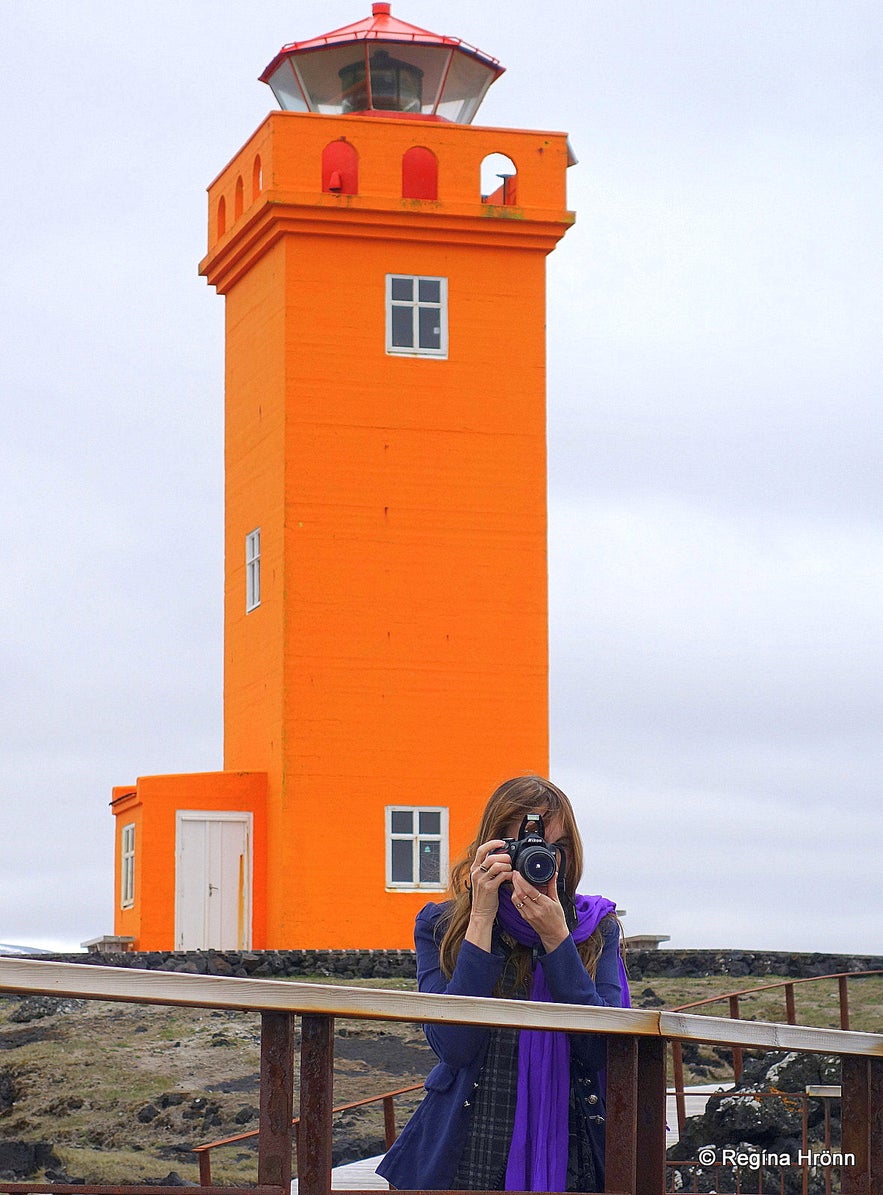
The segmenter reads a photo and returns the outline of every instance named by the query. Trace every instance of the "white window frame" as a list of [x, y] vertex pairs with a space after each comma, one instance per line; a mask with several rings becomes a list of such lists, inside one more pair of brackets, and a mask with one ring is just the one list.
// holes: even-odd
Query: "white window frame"
[[[386, 274], [386, 351], [390, 355], [446, 359], [448, 355], [448, 281], [446, 277], [399, 274]], [[410, 309], [412, 318], [412, 346], [393, 345], [393, 309]], [[438, 311], [439, 320], [439, 347], [420, 346], [420, 312], [428, 310]], [[439, 302], [431, 302], [420, 298], [418, 285], [422, 282], [434, 282], [439, 284]], [[396, 281], [408, 281], [413, 283], [411, 300], [393, 299], [393, 286]]]
[[246, 613], [253, 611], [261, 604], [261, 591], [260, 558], [261, 551], [260, 540], [261, 533], [259, 527], [247, 534], [245, 540], [246, 592]]
[[135, 823], [128, 823], [121, 828], [121, 863], [120, 896], [121, 908], [133, 908], [135, 901], [135, 849], [136, 827]]
[[[449, 853], [448, 848], [448, 808], [437, 806], [411, 806], [398, 805], [385, 807], [386, 889], [398, 891], [446, 891], [448, 887]], [[412, 841], [412, 877], [412, 881], [394, 881], [392, 877], [392, 845], [393, 841]], [[439, 882], [420, 882], [419, 855], [421, 842], [440, 842], [439, 863]], [[419, 813], [440, 813], [440, 830], [438, 834], [421, 833], [419, 827]], [[392, 832], [392, 815], [399, 812], [409, 812], [414, 815], [411, 833]]]

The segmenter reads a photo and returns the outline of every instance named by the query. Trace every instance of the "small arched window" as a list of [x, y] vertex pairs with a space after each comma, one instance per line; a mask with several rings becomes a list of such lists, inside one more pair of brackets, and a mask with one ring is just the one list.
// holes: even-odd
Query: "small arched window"
[[254, 201], [261, 193], [263, 188], [262, 165], [261, 159], [258, 154], [254, 159], [252, 175], [252, 200]]
[[242, 178], [240, 174], [236, 179], [234, 199], [234, 220], [238, 220], [243, 213], [244, 201], [244, 188]]
[[326, 145], [322, 157], [322, 192], [353, 195], [358, 193], [358, 153], [352, 144], [340, 138]]
[[481, 197], [483, 203], [498, 205], [513, 205], [517, 203], [517, 169], [512, 159], [502, 153], [492, 153], [481, 162]]
[[217, 211], [217, 234], [219, 238], [224, 236], [226, 231], [226, 204], [225, 197], [221, 196], [218, 202]]
[[414, 146], [406, 151], [402, 160], [402, 197], [408, 199], [438, 200], [438, 161], [436, 155], [428, 148], [421, 146]]

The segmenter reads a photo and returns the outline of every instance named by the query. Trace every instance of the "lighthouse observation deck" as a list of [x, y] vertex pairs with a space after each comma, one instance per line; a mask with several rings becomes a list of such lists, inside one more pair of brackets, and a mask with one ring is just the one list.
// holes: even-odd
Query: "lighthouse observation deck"
[[[240, 263], [245, 243], [262, 238], [268, 222], [280, 217], [302, 224], [312, 217], [322, 220], [327, 234], [329, 213], [338, 213], [334, 229], [340, 235], [365, 236], [373, 223], [381, 236], [393, 220], [399, 234], [433, 241], [444, 224], [446, 236], [458, 234], [472, 243], [501, 240], [549, 252], [576, 219], [566, 206], [566, 169], [572, 160], [566, 134], [413, 121], [399, 116], [372, 121], [360, 116], [339, 116], [279, 111], [271, 113], [241, 150], [209, 186], [209, 253], [199, 268], [212, 284], [226, 290], [233, 259]], [[482, 195], [481, 164], [492, 155], [503, 155], [513, 163], [516, 175], [494, 194]], [[408, 172], [416, 150], [423, 150], [421, 187]], [[413, 198], [415, 188], [432, 197]]]

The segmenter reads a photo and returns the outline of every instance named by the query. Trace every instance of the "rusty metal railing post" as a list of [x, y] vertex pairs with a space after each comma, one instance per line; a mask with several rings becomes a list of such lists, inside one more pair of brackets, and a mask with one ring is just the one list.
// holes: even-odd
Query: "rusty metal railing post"
[[294, 1082], [294, 1013], [262, 1012], [261, 1017], [260, 1122], [258, 1148], [258, 1185], [263, 1186], [278, 1186], [288, 1190], [291, 1180], [293, 1086]]
[[[733, 1045], [732, 1050], [732, 1062], [735, 1082], [738, 1083], [741, 1078], [743, 1062], [743, 1052], [741, 1047]], [[730, 1017], [733, 1019], [740, 1019], [740, 1004], [738, 995], [730, 995], [729, 1002]]]
[[843, 1030], [849, 1030], [850, 1026], [849, 1003], [848, 994], [847, 975], [843, 974], [838, 977], [838, 983], [840, 1014], [840, 1028]]
[[300, 1109], [301, 1130], [299, 1135], [298, 1180], [299, 1195], [328, 1195], [331, 1183], [333, 1083], [334, 1019], [331, 1015], [304, 1014], [301, 1026]]
[[395, 1112], [393, 1100], [392, 1096], [386, 1096], [383, 1101], [384, 1128], [386, 1149], [389, 1150], [395, 1142], [397, 1135]]
[[675, 1041], [671, 1042], [673, 1081], [675, 1093], [677, 1122], [679, 1133], [683, 1131], [686, 1118], [686, 1105], [684, 1087], [684, 1075], [682, 1043]]
[[786, 1011], [786, 1022], [791, 1025], [796, 1025], [796, 1014], [795, 991], [793, 982], [785, 985]]
[[841, 1150], [846, 1155], [854, 1155], [854, 1164], [843, 1166], [841, 1173], [841, 1195], [872, 1195], [870, 1164], [871, 1151], [870, 1130], [871, 1111], [870, 1100], [870, 1061], [868, 1057], [859, 1055], [845, 1055], [841, 1057], [842, 1067], [841, 1090]]
[[[809, 1099], [805, 1092], [802, 1100], [801, 1123], [801, 1150], [804, 1155], [808, 1152], [809, 1138], [808, 1132], [809, 1110]], [[808, 1195], [808, 1168], [804, 1163], [802, 1178], [802, 1195]], [[828, 1101], [824, 1101], [826, 1108]], [[826, 1140], [826, 1149], [828, 1144]]]
[[873, 1057], [868, 1060], [869, 1072], [869, 1189], [876, 1191], [883, 1190], [883, 1058]]
[[640, 1143], [636, 1159], [636, 1195], [657, 1195], [664, 1190], [666, 1169], [666, 1042], [658, 1038], [638, 1038], [637, 1114], [637, 1139]]
[[204, 1186], [212, 1186], [211, 1162], [210, 1151], [207, 1150], [198, 1152], [198, 1163], [199, 1185]]
[[607, 1190], [628, 1193], [636, 1195], [636, 1161], [638, 1150], [637, 1123], [638, 1093], [638, 1039], [627, 1035], [616, 1035], [608, 1038], [607, 1080], [606, 1151], [605, 1173]]

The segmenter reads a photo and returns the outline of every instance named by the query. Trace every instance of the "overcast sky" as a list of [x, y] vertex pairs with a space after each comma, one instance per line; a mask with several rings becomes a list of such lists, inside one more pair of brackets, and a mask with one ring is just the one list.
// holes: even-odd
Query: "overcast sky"
[[[394, 15], [478, 45], [508, 66], [477, 116], [480, 124], [569, 130], [579, 163], [568, 176], [577, 223], [549, 260], [549, 371], [552, 777], [575, 798], [588, 850], [584, 890], [605, 892], [628, 910], [627, 931], [669, 933], [672, 945], [882, 953], [880, 860], [883, 855], [883, 467], [880, 432], [883, 151], [883, 9], [878, 0], [592, 0], [585, 3], [395, 0]], [[205, 188], [275, 104], [256, 77], [280, 47], [368, 15], [369, 0], [230, 1], [0, 0], [2, 201], [0, 516], [6, 563], [0, 576], [0, 941], [69, 948], [113, 928], [111, 787], [150, 774], [221, 767], [223, 301], [195, 273], [207, 239]]]

